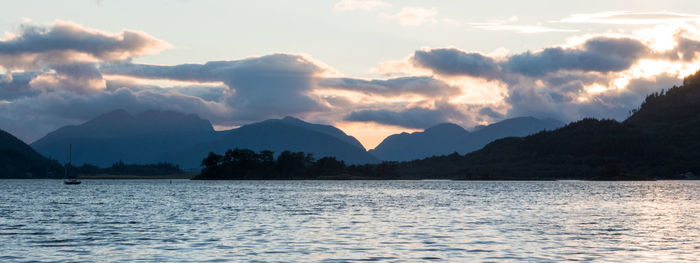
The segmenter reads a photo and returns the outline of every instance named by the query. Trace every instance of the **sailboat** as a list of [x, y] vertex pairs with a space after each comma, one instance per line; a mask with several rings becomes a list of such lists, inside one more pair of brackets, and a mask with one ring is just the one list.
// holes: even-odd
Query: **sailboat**
[[81, 184], [81, 181], [77, 179], [77, 177], [75, 174], [71, 173], [72, 163], [71, 165], [72, 159], [72, 145], [73, 144], [69, 145], [69, 158], [68, 163], [66, 163], [65, 167], [64, 184], [69, 185], [76, 185]]

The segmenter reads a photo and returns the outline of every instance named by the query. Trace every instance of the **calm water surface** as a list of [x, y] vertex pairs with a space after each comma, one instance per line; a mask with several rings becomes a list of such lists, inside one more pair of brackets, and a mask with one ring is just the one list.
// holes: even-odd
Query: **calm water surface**
[[405, 262], [428, 261], [462, 262], [467, 261], [685, 261], [700, 260], [700, 182], [462, 182], [440, 181], [280, 181], [209, 182], [179, 180], [170, 185], [168, 180], [85, 180], [80, 186], [67, 186], [56, 180], [0, 180], [0, 262], [40, 261], [122, 261], [220, 262], [261, 261], [401, 261]]

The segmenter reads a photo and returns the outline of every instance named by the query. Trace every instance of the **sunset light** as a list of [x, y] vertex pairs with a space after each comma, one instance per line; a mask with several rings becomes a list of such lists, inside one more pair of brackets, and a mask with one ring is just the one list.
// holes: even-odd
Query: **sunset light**
[[700, 262], [700, 3], [696, 0], [481, 1], [317, 0], [196, 1], [184, 0], [4, 0], [0, 12], [0, 262], [620, 262]]

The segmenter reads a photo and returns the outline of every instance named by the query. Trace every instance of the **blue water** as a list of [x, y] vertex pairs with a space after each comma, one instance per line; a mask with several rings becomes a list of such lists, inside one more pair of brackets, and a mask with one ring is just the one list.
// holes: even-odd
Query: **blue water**
[[404, 262], [429, 261], [459, 262], [470, 261], [673, 261], [700, 260], [700, 182], [463, 182], [441, 181], [271, 181], [217, 182], [177, 180], [170, 184], [168, 180], [84, 180], [81, 186], [67, 186], [56, 180], [0, 180], [0, 262], [46, 261], [179, 262], [302, 261], [306, 262], [377, 261]]

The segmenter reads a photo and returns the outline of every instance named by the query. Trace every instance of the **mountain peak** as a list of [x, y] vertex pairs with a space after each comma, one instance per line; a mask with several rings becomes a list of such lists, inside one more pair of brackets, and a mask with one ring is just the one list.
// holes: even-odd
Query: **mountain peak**
[[297, 122], [304, 122], [304, 121], [298, 118], [291, 116], [286, 116], [280, 120], [283, 120], [281, 121]]
[[437, 132], [460, 132], [462, 133], [467, 131], [462, 127], [456, 124], [452, 123], [442, 123], [431, 127], [424, 130], [424, 132], [428, 133]]
[[176, 116], [174, 115], [180, 116], [185, 115], [189, 115], [191, 114], [187, 114], [177, 111], [168, 110], [156, 109], [150, 109], [137, 114], [135, 115], [138, 116]]
[[91, 121], [100, 120], [117, 120], [129, 118], [134, 117], [124, 109], [117, 109], [100, 115], [92, 119]]
[[283, 117], [285, 118], [280, 119], [281, 122], [299, 126], [300, 125], [304, 126], [305, 125], [317, 125], [315, 124], [309, 123], [301, 119], [295, 117], [289, 116]]
[[281, 123], [298, 127], [305, 129], [330, 135], [339, 139], [345, 142], [349, 143], [358, 148], [365, 150], [364, 146], [355, 138], [346, 134], [341, 130], [333, 126], [329, 125], [318, 124], [310, 123], [292, 116], [287, 116], [283, 118], [278, 120], [276, 119], [272, 119], [252, 124], [250, 125], [257, 125], [263, 123]]

